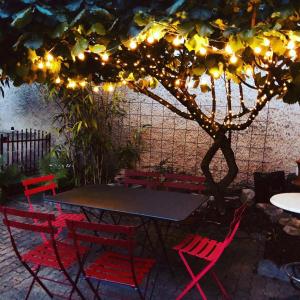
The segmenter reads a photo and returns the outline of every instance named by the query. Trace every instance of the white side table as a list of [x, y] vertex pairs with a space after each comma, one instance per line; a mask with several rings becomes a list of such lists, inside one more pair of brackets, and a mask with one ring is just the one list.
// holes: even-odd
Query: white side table
[[271, 197], [270, 202], [274, 205], [282, 209], [292, 212], [296, 213], [300, 213], [300, 193], [280, 193], [282, 194], [278, 194]]
[[[296, 213], [300, 213], [300, 193], [280, 193], [282, 194], [278, 194], [271, 197], [270, 201], [273, 205], [285, 210]], [[286, 273], [290, 279], [292, 286], [298, 290], [300, 289], [300, 263], [298, 262], [288, 263], [284, 268]]]

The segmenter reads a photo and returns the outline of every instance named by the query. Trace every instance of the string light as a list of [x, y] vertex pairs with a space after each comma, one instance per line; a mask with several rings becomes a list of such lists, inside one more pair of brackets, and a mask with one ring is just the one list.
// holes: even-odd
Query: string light
[[59, 78], [58, 76], [55, 80], [56, 85], [57, 84], [60, 84], [61, 82], [60, 76]]
[[147, 42], [150, 44], [154, 43], [154, 37], [153, 36], [150, 36], [147, 38]]
[[176, 79], [175, 81], [175, 85], [178, 86], [180, 85], [181, 81], [180, 79]]
[[205, 55], [207, 53], [207, 49], [203, 47], [200, 47], [199, 51], [200, 55]]
[[230, 58], [230, 63], [235, 64], [237, 63], [238, 59], [236, 55], [232, 55]]
[[85, 87], [87, 84], [88, 83], [84, 80], [83, 80], [79, 82], [79, 84], [81, 87]]
[[137, 48], [137, 42], [133, 40], [132, 39], [129, 45], [130, 49], [134, 50], [135, 49]]
[[107, 89], [109, 93], [110, 92], [113, 92], [114, 90], [114, 86], [111, 84], [109, 84]]
[[47, 53], [46, 58], [47, 61], [50, 62], [54, 60], [54, 58], [52, 54], [51, 53]]
[[50, 61], [46, 61], [45, 65], [47, 68], [51, 68], [52, 67], [52, 63]]
[[290, 49], [289, 52], [289, 56], [293, 59], [295, 59], [297, 56], [297, 54], [295, 50], [294, 49]]
[[254, 48], [254, 52], [257, 54], [260, 54], [262, 50], [261, 47], [258, 46]]
[[106, 62], [107, 61], [109, 60], [109, 56], [108, 53], [104, 53], [101, 55], [101, 59]]
[[295, 47], [295, 42], [291, 40], [288, 42], [287, 48], [290, 49], [294, 49]]
[[85, 58], [85, 54], [82, 52], [81, 51], [78, 55], [78, 59], [82, 60], [82, 62]]
[[99, 87], [98, 86], [94, 86], [93, 89], [94, 92], [97, 93], [99, 92]]
[[225, 48], [225, 52], [229, 54], [233, 54], [233, 50], [229, 44], [227, 44]]
[[176, 45], [176, 47], [181, 45], [182, 43], [183, 45], [184, 39], [177, 36], [173, 39], [173, 42], [172, 42], [175, 47]]
[[263, 41], [263, 45], [267, 47], [270, 46], [270, 42], [271, 43], [269, 39], [268, 38], [264, 38]]
[[70, 79], [68, 79], [69, 81], [67, 85], [67, 88], [71, 88], [72, 89], [76, 88], [76, 82]]
[[246, 69], [246, 75], [251, 76], [253, 75], [253, 68], [251, 66], [247, 66]]
[[44, 67], [44, 63], [41, 61], [40, 61], [37, 66], [38, 66], [39, 69], [43, 69]]

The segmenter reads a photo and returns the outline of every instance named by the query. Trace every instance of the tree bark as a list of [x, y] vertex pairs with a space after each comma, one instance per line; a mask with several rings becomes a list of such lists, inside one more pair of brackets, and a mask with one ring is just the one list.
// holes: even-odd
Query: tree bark
[[[235, 156], [233, 151], [231, 147], [231, 143], [224, 133], [219, 133], [214, 140], [214, 141], [210, 148], [209, 148], [202, 161], [201, 166], [202, 171], [205, 177], [210, 191], [214, 196], [220, 213], [225, 213], [225, 205], [224, 196], [226, 188], [232, 183], [236, 176], [238, 172], [238, 168], [235, 160]], [[228, 171], [226, 175], [218, 182], [216, 182], [211, 172], [209, 167], [212, 161], [218, 150], [222, 150], [221, 151], [226, 161], [228, 167]]]

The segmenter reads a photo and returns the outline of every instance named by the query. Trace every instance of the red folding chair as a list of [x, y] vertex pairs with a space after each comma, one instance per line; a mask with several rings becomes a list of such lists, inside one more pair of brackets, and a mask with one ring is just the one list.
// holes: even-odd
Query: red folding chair
[[[71, 299], [73, 293], [76, 291], [79, 297], [84, 300], [85, 299], [83, 295], [76, 285], [79, 278], [80, 273], [79, 271], [74, 282], [66, 270], [67, 269], [77, 262], [76, 252], [73, 246], [62, 242], [55, 239], [55, 234], [58, 230], [52, 225], [55, 220], [55, 216], [51, 214], [24, 211], [6, 207], [0, 207], [0, 211], [4, 214], [3, 222], [6, 226], [8, 230], [13, 248], [18, 258], [23, 265], [32, 276], [33, 278], [25, 298], [27, 300], [36, 282], [39, 284], [49, 297], [57, 296], [62, 298]], [[36, 246], [22, 254], [17, 247], [18, 243], [15, 237], [15, 232], [20, 230], [27, 231], [38, 232], [48, 237], [47, 241]], [[51, 292], [43, 281], [49, 281], [57, 284], [69, 286], [71, 289], [68, 297]], [[64, 274], [66, 280], [63, 281], [43, 276], [39, 276], [42, 267], [49, 268], [60, 271]], [[78, 250], [82, 254], [88, 249], [79, 245]], [[39, 225], [33, 223], [33, 219], [43, 223]]]
[[205, 184], [204, 186], [205, 178], [205, 177], [178, 174], [170, 173], [168, 174], [164, 174], [163, 176], [165, 180], [162, 184], [163, 187], [167, 188], [167, 190], [185, 191], [189, 192], [200, 193], [206, 189]]
[[[127, 286], [135, 289], [138, 293], [140, 299], [145, 299], [148, 287], [149, 279], [156, 260], [149, 258], [134, 257], [134, 236], [136, 227], [132, 226], [114, 225], [73, 221], [67, 220], [67, 225], [69, 230], [69, 234], [73, 241], [78, 254], [79, 264], [83, 275], [94, 294], [96, 299], [100, 299], [99, 292], [99, 285], [101, 281], [104, 281]], [[106, 247], [118, 248], [120, 251], [103, 251], [88, 266], [86, 262], [86, 258], [81, 255], [79, 246], [81, 242], [86, 242], [99, 245]], [[98, 279], [98, 287], [94, 287], [90, 279]], [[140, 285], [146, 280], [144, 292], [141, 291]], [[157, 276], [156, 275], [151, 294], [152, 295]]]
[[[57, 184], [54, 182], [55, 176], [51, 174], [44, 176], [26, 179], [21, 182], [25, 189], [24, 194], [26, 197], [29, 204], [29, 211], [35, 211], [31, 201], [31, 196], [48, 191], [51, 191], [52, 195], [56, 195], [56, 192]], [[80, 221], [85, 220], [85, 216], [83, 214], [65, 213], [63, 212], [59, 203], [56, 203], [56, 207], [58, 214], [54, 222], [53, 221], [53, 226], [59, 228], [57, 235], [59, 234], [64, 227], [66, 227], [66, 219], [76, 220]]]
[[134, 170], [126, 169], [125, 171], [124, 184], [127, 188], [128, 187], [132, 185], [140, 185], [147, 188], [155, 188], [159, 185], [160, 181], [160, 174], [156, 172], [147, 172]]
[[[173, 248], [173, 249], [177, 251], [186, 268], [192, 279], [192, 280], [185, 288], [182, 292], [176, 299], [178, 300], [182, 299], [195, 285], [201, 296], [205, 300], [208, 299], [200, 286], [199, 281], [201, 279], [209, 272], [220, 290], [222, 295], [226, 299], [231, 299], [229, 295], [213, 269], [212, 269], [222, 254], [225, 249], [231, 242], [235, 234], [238, 229], [241, 219], [243, 213], [247, 205], [246, 203], [239, 208], [235, 210], [233, 221], [231, 222], [229, 232], [223, 242], [221, 242], [197, 235], [190, 235], [185, 238], [182, 242]], [[185, 256], [188, 255], [199, 258], [207, 263], [205, 267], [197, 274], [194, 273]]]

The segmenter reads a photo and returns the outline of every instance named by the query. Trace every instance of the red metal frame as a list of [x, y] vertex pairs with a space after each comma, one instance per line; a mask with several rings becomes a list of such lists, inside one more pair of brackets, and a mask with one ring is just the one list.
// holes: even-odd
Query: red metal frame
[[[132, 226], [114, 225], [85, 222], [67, 220], [67, 224], [70, 236], [73, 240], [77, 253], [78, 261], [82, 272], [89, 286], [97, 299], [101, 299], [98, 292], [99, 284], [96, 289], [90, 281], [91, 278], [101, 281], [106, 281], [129, 286], [135, 289], [138, 293], [141, 299], [145, 299], [151, 271], [155, 263], [155, 259], [147, 258], [135, 257], [133, 252], [135, 244], [134, 238], [136, 227]], [[85, 266], [86, 257], [80, 254], [79, 247], [82, 242], [86, 242], [99, 245], [126, 250], [127, 254], [122, 253], [115, 251], [103, 251], [90, 265]], [[144, 293], [142, 291], [140, 286], [147, 277]], [[85, 233], [81, 233], [82, 229]], [[90, 231], [93, 233], [86, 233]]]
[[[209, 272], [219, 289], [222, 295], [226, 299], [231, 299], [229, 295], [220, 280], [217, 276], [214, 270], [212, 269], [222, 254], [225, 249], [232, 241], [238, 229], [241, 219], [243, 213], [247, 206], [246, 202], [239, 208], [235, 210], [233, 221], [231, 222], [229, 231], [223, 242], [221, 242], [197, 235], [190, 235], [185, 238], [182, 242], [173, 248], [173, 249], [177, 251], [187, 270], [192, 279], [192, 280], [185, 288], [182, 292], [175, 300], [181, 300], [195, 285], [203, 300], [206, 300], [207, 298], [204, 292], [199, 283], [200, 278], [201, 279]], [[192, 269], [185, 256], [186, 255], [193, 256], [205, 261], [207, 263], [205, 267], [197, 274], [194, 273]]]
[[125, 169], [124, 185], [127, 187], [134, 184], [140, 185], [144, 187], [151, 188], [155, 188], [159, 185], [160, 181], [160, 174], [156, 172], [147, 172], [135, 170]]
[[[52, 195], [56, 195], [56, 191], [57, 185], [54, 180], [56, 175], [51, 174], [38, 177], [26, 179], [21, 182], [24, 187], [24, 194], [29, 204], [29, 211], [35, 211], [31, 202], [30, 196], [41, 193], [47, 191], [51, 191]], [[61, 232], [64, 227], [66, 227], [66, 219], [76, 220], [80, 221], [85, 220], [85, 216], [82, 214], [72, 214], [63, 212], [59, 203], [56, 203], [56, 208], [58, 211], [58, 215], [53, 223], [53, 226], [59, 228], [57, 235]], [[46, 239], [43, 237], [44, 241]]]
[[205, 177], [201, 177], [188, 175], [169, 173], [170, 174], [165, 174], [161, 175], [165, 178], [165, 180], [162, 184], [162, 186], [168, 189], [177, 190], [181, 190], [200, 193], [206, 189], [205, 185], [203, 184], [205, 181]]
[[[59, 284], [67, 285], [71, 288], [69, 296], [67, 299], [71, 299], [73, 293], [76, 291], [79, 297], [84, 300], [85, 298], [78, 288], [76, 284], [79, 278], [79, 271], [74, 282], [66, 270], [66, 269], [77, 262], [76, 252], [73, 246], [62, 242], [55, 239], [55, 234], [58, 230], [52, 225], [55, 220], [55, 216], [52, 214], [24, 211], [1, 206], [0, 211], [4, 214], [3, 222], [6, 226], [9, 233], [12, 246], [18, 258], [23, 265], [32, 276], [33, 279], [30, 285], [25, 299], [27, 300], [36, 282], [39, 284], [49, 297], [57, 296], [62, 298], [66, 298], [65, 296], [52, 293], [43, 281], [50, 281]], [[43, 243], [36, 246], [25, 253], [21, 253], [18, 248], [14, 235], [14, 231], [22, 230], [36, 232], [47, 235], [48, 239]], [[61, 281], [50, 278], [39, 276], [40, 267], [50, 268], [58, 270], [64, 274], [67, 281]], [[87, 248], [81, 246], [79, 250], [82, 254], [86, 252]], [[38, 223], [32, 223], [35, 219]]]

